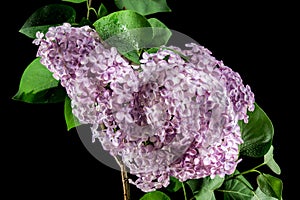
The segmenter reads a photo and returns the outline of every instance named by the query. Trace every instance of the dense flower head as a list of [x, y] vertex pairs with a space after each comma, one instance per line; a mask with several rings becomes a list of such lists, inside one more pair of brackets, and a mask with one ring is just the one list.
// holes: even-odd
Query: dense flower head
[[37, 34], [38, 38], [33, 42], [40, 46], [37, 56], [41, 57], [41, 63], [47, 67], [66, 89], [67, 93], [71, 99], [73, 114], [84, 124], [91, 124], [92, 138], [94, 142], [97, 138], [105, 150], [109, 151], [112, 156], [118, 156], [126, 166], [131, 174], [136, 175], [136, 179], [129, 181], [145, 192], [168, 186], [171, 175], [182, 181], [210, 176], [212, 179], [217, 175], [223, 177], [227, 174], [232, 174], [241, 160], [239, 156], [239, 145], [243, 143], [238, 121], [248, 122], [247, 111], [254, 111], [254, 95], [248, 85], [244, 85], [240, 75], [212, 56], [210, 51], [202, 46], [194, 43], [186, 44], [187, 49], [181, 49], [175, 46], [163, 46], [155, 53], [143, 53], [140, 60], [140, 65], [132, 64], [119, 53], [116, 48], [103, 45], [95, 31], [87, 26], [83, 27], [71, 27], [68, 23], [61, 26], [50, 28], [45, 36]]
[[37, 56], [41, 58], [40, 62], [48, 68], [53, 74], [54, 78], [60, 80], [62, 85], [67, 88], [72, 82], [71, 80], [76, 77], [75, 73], [81, 66], [81, 59], [87, 55], [88, 55], [90, 51], [96, 48], [96, 46], [100, 44], [99, 40], [99, 36], [96, 31], [87, 26], [79, 27], [73, 27], [68, 23], [64, 23], [63, 25], [54, 27], [50, 27], [48, 31], [45, 35], [38, 31], [36, 35], [38, 37], [32, 42], [40, 47], [37, 52]]

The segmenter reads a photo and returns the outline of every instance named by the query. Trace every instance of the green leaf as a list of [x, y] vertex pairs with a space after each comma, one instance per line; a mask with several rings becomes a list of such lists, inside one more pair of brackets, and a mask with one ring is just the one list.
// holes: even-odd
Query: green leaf
[[67, 127], [67, 129], [68, 131], [73, 128], [78, 126], [81, 125], [81, 124], [77, 118], [73, 115], [72, 110], [71, 103], [71, 99], [67, 96], [66, 95], [64, 106], [64, 115]]
[[240, 173], [236, 170], [232, 175], [228, 176], [228, 178], [224, 183], [222, 187], [221, 191], [224, 192], [224, 200], [238, 200], [245, 199], [243, 200], [250, 199], [254, 196], [253, 188], [251, 185], [242, 175], [236, 176], [236, 175]]
[[213, 179], [212, 179], [208, 177], [204, 178], [202, 187], [201, 188], [197, 194], [195, 194], [195, 196], [196, 200], [206, 199], [209, 200], [213, 200], [215, 199], [214, 190], [218, 189], [222, 184], [224, 180], [224, 178], [219, 178], [221, 177], [217, 176]]
[[71, 7], [67, 5], [57, 4], [49, 4], [38, 9], [29, 17], [19, 31], [21, 33], [29, 37], [30, 38], [36, 38], [36, 32], [39, 31], [45, 33], [47, 32], [49, 27], [56, 26], [65, 22], [73, 23], [75, 22], [76, 14], [75, 10]]
[[114, 0], [115, 5], [120, 9], [124, 9], [124, 5], [123, 0]]
[[279, 175], [280, 173], [281, 175], [281, 170], [279, 166], [274, 159], [273, 155], [273, 151], [274, 149], [273, 145], [272, 145], [269, 150], [264, 156], [264, 164], [265, 162], [267, 166], [275, 173]]
[[89, 1], [87, 0], [62, 0], [62, 1], [74, 3], [81, 3]]
[[101, 3], [98, 9], [97, 15], [99, 19], [100, 18], [107, 15], [108, 14], [108, 10], [107, 9], [104, 5], [105, 4]]
[[[215, 197], [214, 191], [220, 187], [221, 187], [225, 179], [218, 176], [217, 176], [213, 179], [209, 178], [211, 177], [206, 177], [199, 181], [199, 179], [189, 180], [188, 179], [187, 183], [190, 187], [193, 193], [196, 200], [200, 200], [204, 199], [209, 200], [213, 200], [217, 199]], [[196, 182], [200, 181], [199, 182], [199, 183]]]
[[181, 182], [176, 178], [171, 176], [170, 179], [170, 184], [165, 188], [169, 191], [172, 192], [176, 192], [180, 189], [182, 188], [182, 182]]
[[156, 191], [158, 190], [150, 192], [149, 192], [144, 195], [139, 199], [142, 200], [171, 200], [171, 198], [167, 195], [164, 193], [160, 191]]
[[202, 178], [198, 179], [191, 179], [185, 182], [189, 185], [189, 186], [191, 190], [193, 193], [194, 194], [199, 193], [197, 192], [201, 189], [203, 182], [204, 179]]
[[241, 129], [242, 137], [244, 141], [244, 143], [240, 145], [240, 154], [243, 155], [253, 157], [260, 157], [266, 154], [268, 151], [272, 144], [274, 134], [274, 130], [273, 125], [271, 121], [264, 111], [255, 103], [255, 110], [252, 112], [248, 112], [249, 118], [249, 122], [247, 123], [242, 122], [244, 121], [239, 121], [239, 124]]
[[278, 178], [268, 174], [262, 173], [257, 178], [257, 183], [262, 192], [269, 196], [276, 198], [280, 200], [282, 199], [282, 195], [283, 185], [282, 180]]
[[257, 187], [256, 191], [255, 189], [255, 193], [254, 196], [250, 199], [253, 200], [277, 200], [279, 199], [269, 196], [268, 196], [264, 193], [261, 191], [259, 187]]
[[152, 47], [154, 48], [145, 49], [145, 52], [150, 53], [148, 54], [155, 53], [161, 48], [157, 47]]
[[59, 81], [53, 78], [52, 74], [45, 66], [40, 63], [40, 58], [36, 58], [36, 59], [32, 61], [29, 65], [24, 71], [21, 78], [18, 91], [13, 97], [13, 99], [29, 103], [55, 103], [64, 101], [66, 93], [64, 88], [60, 86]]
[[148, 44], [147, 48], [159, 47], [163, 45], [166, 45], [170, 38], [172, 34], [172, 33], [164, 23], [159, 20], [155, 18], [151, 18], [147, 21], [151, 24], [153, 31], [153, 39], [150, 41], [152, 42]]
[[153, 36], [151, 25], [145, 17], [133, 11], [129, 10], [123, 10], [121, 11], [114, 12], [99, 19], [93, 23], [94, 27], [101, 37], [108, 45], [116, 47], [120, 53], [135, 63], [139, 63], [139, 50], [141, 49], [150, 42]]
[[171, 12], [171, 10], [167, 4], [166, 0], [115, 0], [115, 5], [120, 9], [132, 10], [141, 14], [142, 15], [148, 15], [160, 12]]

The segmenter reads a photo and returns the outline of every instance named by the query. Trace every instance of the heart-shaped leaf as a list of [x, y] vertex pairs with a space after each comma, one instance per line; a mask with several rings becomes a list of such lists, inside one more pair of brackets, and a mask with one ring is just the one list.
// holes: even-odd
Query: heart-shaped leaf
[[30, 38], [36, 38], [36, 32], [40, 31], [41, 32], [45, 33], [47, 32], [49, 27], [56, 26], [65, 22], [74, 23], [75, 21], [76, 15], [76, 11], [71, 7], [67, 5], [57, 4], [49, 4], [38, 9], [29, 17], [19, 31], [21, 33], [29, 37]]
[[71, 99], [67, 96], [66, 95], [64, 106], [64, 115], [67, 127], [67, 129], [68, 131], [73, 128], [78, 126], [81, 125], [81, 124], [77, 118], [73, 115], [72, 110], [71, 103]]
[[160, 12], [171, 12], [171, 10], [167, 4], [166, 0], [114, 0], [115, 3], [118, 8], [121, 9], [132, 10], [139, 13], [143, 15], [148, 15]]
[[55, 103], [64, 101], [66, 93], [64, 87], [60, 86], [59, 81], [53, 78], [52, 74], [45, 66], [40, 63], [40, 58], [36, 58], [36, 59], [32, 61], [29, 65], [24, 71], [20, 81], [18, 93], [14, 95], [13, 99], [29, 103]]
[[240, 147], [240, 154], [252, 157], [260, 157], [265, 155], [268, 151], [272, 144], [274, 134], [274, 130], [273, 125], [271, 121], [264, 111], [259, 107], [257, 103], [255, 103], [255, 110], [252, 112], [248, 112], [249, 118], [249, 122], [247, 123], [242, 122], [244, 121], [239, 121], [239, 124], [241, 129], [242, 137], [244, 141], [244, 142]]
[[145, 194], [145, 195], [140, 198], [140, 200], [171, 200], [171, 198], [166, 194], [160, 191], [151, 191], [153, 192], [149, 192]]
[[269, 168], [275, 173], [279, 175], [281, 172], [281, 170], [279, 166], [274, 159], [273, 155], [273, 151], [274, 149], [273, 145], [272, 145], [269, 150], [264, 156], [264, 161]]
[[187, 183], [190, 187], [193, 193], [196, 200], [200, 200], [204, 199], [211, 200], [215, 200], [215, 196], [214, 191], [219, 188], [223, 184], [224, 180], [225, 179], [218, 176], [217, 176], [213, 179], [209, 178], [211, 177], [207, 177], [200, 179], [195, 179], [187, 181]]
[[[241, 199], [251, 199], [254, 195], [253, 188], [251, 185], [243, 175], [241, 175], [235, 176], [240, 173], [238, 171], [237, 169], [233, 174], [228, 177], [228, 180], [225, 181], [221, 189], [223, 192], [224, 190], [224, 200]], [[234, 177], [235, 178], [230, 178], [230, 177]]]
[[270, 196], [278, 199], [281, 200], [282, 198], [283, 183], [282, 183], [281, 179], [278, 178], [268, 174], [262, 173], [257, 178], [257, 182], [260, 189], [260, 190], [268, 196]]
[[151, 25], [145, 17], [131, 10], [124, 10], [120, 11], [114, 12], [99, 19], [93, 23], [94, 27], [101, 37], [108, 45], [116, 47], [120, 53], [135, 63], [139, 63], [139, 50], [145, 47], [152, 40], [153, 36]]
[[74, 3], [81, 3], [89, 1], [87, 0], [62, 0], [62, 1]]

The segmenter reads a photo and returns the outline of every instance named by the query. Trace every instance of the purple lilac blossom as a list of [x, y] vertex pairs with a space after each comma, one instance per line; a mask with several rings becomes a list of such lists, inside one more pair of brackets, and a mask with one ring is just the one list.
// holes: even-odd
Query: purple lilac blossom
[[143, 53], [139, 65], [134, 65], [120, 55], [116, 48], [103, 45], [95, 31], [87, 26], [74, 28], [67, 24], [50, 28], [46, 34], [37, 33], [37, 39], [32, 42], [39, 46], [37, 56], [41, 58], [41, 63], [47, 67], [66, 89], [67, 93], [71, 100], [73, 114], [84, 124], [91, 124], [92, 140], [98, 139], [105, 150], [109, 151], [112, 156], [119, 156], [131, 174], [136, 175], [136, 179], [128, 180], [146, 193], [169, 185], [170, 175], [182, 181], [206, 177], [224, 176], [232, 174], [241, 160], [239, 156], [239, 145], [243, 143], [238, 123], [239, 119], [248, 122], [247, 111], [254, 111], [254, 95], [248, 85], [244, 85], [239, 74], [213, 57], [210, 51], [202, 46], [192, 43], [185, 45], [189, 49], [183, 50], [174, 46], [163, 46], [155, 53]]

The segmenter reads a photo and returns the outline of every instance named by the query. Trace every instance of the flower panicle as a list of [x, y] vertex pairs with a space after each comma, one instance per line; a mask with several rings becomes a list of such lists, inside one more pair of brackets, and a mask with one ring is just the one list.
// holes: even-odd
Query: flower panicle
[[239, 119], [248, 122], [247, 110], [254, 111], [254, 95], [249, 86], [243, 84], [240, 75], [212, 56], [210, 51], [202, 46], [194, 43], [186, 44], [187, 50], [172, 46], [162, 47], [155, 53], [143, 52], [138, 68], [121, 55], [115, 47], [107, 47], [102, 44], [96, 31], [87, 26], [81, 27], [73, 27], [66, 23], [60, 26], [50, 28], [46, 34], [37, 33], [37, 38], [32, 42], [39, 46], [37, 56], [41, 58], [41, 63], [47, 67], [66, 89], [67, 93], [71, 100], [73, 114], [84, 124], [92, 124], [91, 129], [93, 141], [98, 139], [105, 150], [109, 151], [111, 155], [120, 156], [130, 173], [136, 175], [136, 179], [129, 181], [145, 192], [152, 191], [168, 185], [170, 176], [176, 177], [181, 181], [209, 176], [213, 178], [217, 175], [223, 177], [227, 174], [232, 174], [239, 162], [239, 145], [243, 143], [238, 123]]

